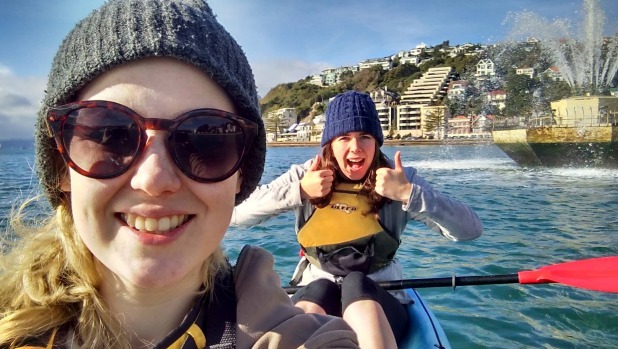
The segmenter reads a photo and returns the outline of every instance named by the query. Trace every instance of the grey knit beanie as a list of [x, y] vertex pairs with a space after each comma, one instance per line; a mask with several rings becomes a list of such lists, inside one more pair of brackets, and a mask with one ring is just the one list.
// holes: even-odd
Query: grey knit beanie
[[74, 101], [75, 96], [86, 84], [113, 67], [142, 58], [155, 56], [176, 58], [189, 63], [202, 70], [224, 89], [231, 98], [241, 116], [259, 124], [258, 138], [249, 147], [241, 168], [243, 180], [240, 192], [236, 197], [236, 203], [241, 202], [251, 193], [259, 182], [264, 168], [266, 150], [265, 131], [261, 118], [256, 87], [251, 68], [242, 49], [225, 29], [217, 21], [210, 7], [202, 0], [110, 0], [76, 25], [63, 41], [53, 61], [44, 100], [38, 114], [35, 134], [36, 164], [43, 189], [53, 208], [57, 207], [66, 197], [59, 187], [59, 180], [67, 169], [47, 129], [44, 119], [49, 108]]
[[322, 134], [321, 147], [330, 142], [334, 138], [349, 132], [365, 132], [373, 136], [381, 147], [383, 143], [383, 134], [375, 104], [368, 94], [355, 91], [347, 91], [336, 96], [329, 104], [325, 113], [326, 117], [324, 129]]

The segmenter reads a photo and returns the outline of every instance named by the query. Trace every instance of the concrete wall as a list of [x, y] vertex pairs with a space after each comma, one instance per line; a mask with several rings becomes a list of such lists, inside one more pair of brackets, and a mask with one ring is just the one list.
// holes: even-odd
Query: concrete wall
[[505, 130], [493, 131], [493, 141], [497, 144], [506, 143], [556, 143], [567, 142], [571, 143], [604, 142], [614, 142], [618, 141], [618, 127], [604, 126], [606, 127], [589, 127], [583, 128], [561, 127], [542, 128]]

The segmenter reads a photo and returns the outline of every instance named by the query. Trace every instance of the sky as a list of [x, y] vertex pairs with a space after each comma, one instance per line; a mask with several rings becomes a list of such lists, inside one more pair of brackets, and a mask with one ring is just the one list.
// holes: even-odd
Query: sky
[[[243, 48], [253, 69], [259, 94], [263, 96], [278, 83], [294, 82], [329, 68], [356, 65], [362, 60], [388, 56], [413, 48], [422, 42], [432, 47], [448, 39], [452, 46], [467, 43], [490, 44], [502, 41], [509, 30], [508, 15], [529, 11], [549, 20], [566, 19], [576, 24], [582, 22], [583, 0], [433, 0], [429, 1], [407, 0], [374, 1], [360, 0], [211, 0], [208, 2], [219, 20]], [[53, 57], [63, 38], [77, 22], [102, 4], [104, 0], [0, 0], [0, 139], [31, 139], [39, 103], [43, 97], [47, 76]], [[618, 18], [618, 0], [597, 0], [606, 17], [605, 34], [612, 34], [618, 31], [618, 24], [608, 19]]]

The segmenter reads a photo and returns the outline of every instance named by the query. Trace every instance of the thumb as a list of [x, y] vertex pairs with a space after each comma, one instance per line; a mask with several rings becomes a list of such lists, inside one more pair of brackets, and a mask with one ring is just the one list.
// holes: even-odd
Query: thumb
[[395, 154], [394, 160], [395, 166], [395, 170], [403, 170], [403, 166], [401, 158], [401, 152], [399, 151], [398, 150]]
[[310, 171], [315, 171], [319, 169], [320, 163], [320, 157], [318, 153], [315, 158], [310, 168]]

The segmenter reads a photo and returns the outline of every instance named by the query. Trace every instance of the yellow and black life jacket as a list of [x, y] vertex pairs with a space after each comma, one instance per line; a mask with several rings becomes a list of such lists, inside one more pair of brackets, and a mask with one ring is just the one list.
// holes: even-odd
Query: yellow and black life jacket
[[326, 207], [316, 209], [299, 231], [297, 237], [302, 249], [310, 263], [334, 275], [344, 276], [353, 271], [360, 271], [366, 273], [371, 273], [383, 267], [391, 261], [400, 243], [378, 220], [377, 215], [369, 214], [370, 208], [368, 197], [361, 192], [362, 184], [340, 183], [334, 189], [330, 202]]
[[[189, 313], [185, 317], [180, 326], [155, 346], [155, 349], [205, 349], [209, 348], [226, 349], [236, 348], [236, 301], [233, 277], [233, 273], [227, 273], [224, 277], [220, 277], [215, 284], [213, 292], [201, 295], [195, 302]], [[15, 349], [53, 349], [66, 348], [71, 325], [64, 325], [59, 328], [55, 328], [46, 335], [28, 340]]]

